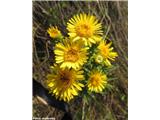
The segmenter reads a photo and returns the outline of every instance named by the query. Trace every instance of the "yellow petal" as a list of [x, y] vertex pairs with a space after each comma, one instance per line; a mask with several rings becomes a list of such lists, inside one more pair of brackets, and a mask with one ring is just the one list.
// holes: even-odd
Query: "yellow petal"
[[74, 85], [77, 89], [81, 91], [82, 89], [80, 86], [74, 83]]
[[48, 85], [48, 87], [53, 87], [54, 86], [53, 82], [50, 82]]

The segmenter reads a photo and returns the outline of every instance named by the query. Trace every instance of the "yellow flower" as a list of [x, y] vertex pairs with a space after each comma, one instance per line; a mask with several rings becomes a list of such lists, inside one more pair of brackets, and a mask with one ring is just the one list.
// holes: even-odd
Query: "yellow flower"
[[102, 91], [105, 87], [105, 86], [107, 83], [107, 79], [106, 75], [101, 72], [97, 70], [92, 70], [94, 71], [91, 71], [87, 85], [89, 91], [93, 91], [97, 93], [103, 92]]
[[79, 70], [80, 71], [75, 71], [74, 69], [70, 69], [66, 68], [67, 69], [61, 69], [57, 66], [56, 66], [51, 69], [53, 69], [53, 73], [52, 74], [48, 74], [47, 79], [47, 85], [49, 89], [50, 93], [52, 93], [57, 99], [62, 100], [68, 102], [72, 99], [73, 99], [73, 97], [78, 95], [78, 91], [81, 91], [84, 86], [82, 83], [79, 82], [82, 80], [84, 80], [83, 71]]
[[54, 52], [56, 56], [55, 57], [56, 63], [61, 64], [60, 67], [61, 68], [66, 68], [66, 67], [70, 69], [71, 68], [76, 69], [74, 70], [78, 69], [86, 62], [87, 58], [87, 53], [88, 55], [87, 50], [89, 48], [85, 47], [84, 48], [83, 42], [79, 41], [72, 42], [74, 41], [66, 39], [63, 42], [56, 44]]
[[102, 41], [100, 42], [98, 47], [99, 51], [99, 52], [103, 58], [104, 59], [104, 63], [108, 66], [112, 65], [111, 64], [111, 62], [109, 60], [115, 61], [113, 60], [118, 56], [117, 52], [113, 52], [113, 47], [110, 47], [112, 43], [111, 42], [107, 44], [106, 43], [104, 40], [100, 40]]
[[102, 33], [103, 34], [101, 23], [98, 23], [98, 21], [95, 16], [83, 14], [79, 14], [81, 15], [76, 15], [72, 18], [71, 18], [67, 24], [67, 28], [69, 32], [70, 33], [68, 33], [70, 37], [72, 37], [74, 41], [78, 40], [82, 40], [86, 43], [84, 44], [87, 45], [91, 46], [91, 43], [95, 43], [94, 44], [98, 41], [100, 41], [101, 37]]
[[61, 32], [58, 30], [57, 26], [53, 27], [54, 26], [50, 27], [47, 31], [51, 38], [57, 38], [62, 36]]

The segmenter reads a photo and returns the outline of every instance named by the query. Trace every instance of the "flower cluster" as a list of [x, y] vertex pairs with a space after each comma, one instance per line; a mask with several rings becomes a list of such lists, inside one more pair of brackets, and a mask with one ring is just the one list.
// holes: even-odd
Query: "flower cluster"
[[47, 32], [50, 36], [53, 39], [51, 40], [54, 44], [55, 64], [51, 66], [51, 73], [47, 75], [47, 86], [51, 94], [53, 94], [57, 99], [62, 100], [68, 102], [76, 96], [85, 88], [90, 92], [101, 93], [106, 87], [108, 81], [107, 74], [105, 70], [110, 66], [112, 61], [118, 56], [116, 52], [113, 51], [112, 42], [107, 43], [103, 37], [102, 24], [98, 22], [95, 16], [83, 13], [83, 14], [76, 15], [67, 22], [68, 37], [64, 37], [60, 31], [57, 27], [50, 27]]

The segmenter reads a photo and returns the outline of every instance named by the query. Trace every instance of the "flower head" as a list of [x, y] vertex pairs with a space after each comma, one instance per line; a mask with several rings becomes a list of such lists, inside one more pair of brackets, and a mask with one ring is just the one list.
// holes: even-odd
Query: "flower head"
[[53, 73], [52, 74], [48, 74], [47, 79], [47, 85], [49, 89], [50, 93], [52, 93], [57, 99], [62, 100], [68, 102], [72, 99], [73, 99], [73, 97], [78, 95], [78, 91], [81, 91], [84, 86], [80, 81], [84, 79], [83, 72], [84, 71], [78, 70], [80, 71], [76, 71], [73, 69], [69, 69], [67, 68], [62, 70], [62, 68], [61, 70], [58, 66], [51, 68], [53, 69]]
[[95, 62], [98, 63], [102, 63], [103, 61], [103, 57], [100, 55], [96, 55], [95, 58]]
[[97, 93], [102, 92], [102, 91], [105, 87], [105, 86], [107, 83], [107, 79], [106, 75], [101, 72], [97, 70], [92, 70], [94, 71], [91, 71], [87, 85], [89, 91], [93, 91]]
[[66, 39], [64, 41], [57, 44], [56, 45], [55, 49], [54, 51], [56, 56], [55, 57], [56, 63], [61, 64], [60, 67], [62, 68], [66, 68], [66, 67], [70, 69], [70, 68], [77, 69], [78, 69], [86, 62], [87, 58], [87, 53], [88, 55], [87, 50], [89, 48], [85, 47], [84, 48], [83, 42], [79, 41], [72, 42], [74, 41]]
[[54, 26], [50, 27], [47, 31], [51, 38], [57, 38], [62, 36], [61, 32], [58, 30], [57, 26], [53, 27]]
[[101, 23], [98, 23], [98, 21], [95, 16], [84, 14], [79, 14], [81, 15], [76, 15], [72, 18], [71, 18], [67, 24], [67, 28], [69, 32], [69, 36], [73, 38], [73, 40], [83, 40], [85, 43], [85, 45], [89, 45], [90, 47], [91, 43], [95, 43], [101, 39], [101, 36], [103, 33], [101, 29], [102, 29]]
[[100, 54], [103, 58], [104, 59], [104, 63], [108, 66], [112, 65], [111, 64], [111, 62], [109, 60], [115, 61], [113, 60], [118, 56], [117, 52], [113, 52], [113, 47], [110, 47], [112, 43], [111, 42], [107, 44], [106, 43], [104, 40], [100, 40], [102, 41], [99, 43], [98, 49]]

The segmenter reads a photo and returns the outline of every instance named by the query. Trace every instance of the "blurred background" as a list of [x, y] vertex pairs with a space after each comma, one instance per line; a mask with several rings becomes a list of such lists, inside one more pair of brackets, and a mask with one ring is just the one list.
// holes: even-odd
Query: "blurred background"
[[[110, 86], [107, 90], [106, 94], [98, 94], [94, 97], [89, 100], [85, 100], [85, 98], [79, 98], [75, 99], [69, 103], [69, 109], [72, 116], [74, 120], [128, 120], [128, 2], [126, 1], [84, 1], [86, 2], [78, 1], [73, 2], [69, 1], [33, 1], [32, 5], [33, 5], [33, 38], [33, 78], [45, 87], [44, 82], [46, 78], [46, 74], [49, 73], [49, 67], [53, 62], [54, 55], [52, 45], [49, 43], [50, 39], [49, 35], [47, 34], [47, 30], [50, 25], [57, 26], [64, 35], [67, 35], [66, 25], [69, 19], [74, 15], [83, 12], [92, 14], [96, 16], [102, 24], [105, 38], [106, 37], [113, 42], [113, 46], [118, 54], [118, 57], [114, 63], [114, 67], [109, 74], [110, 78], [109, 82]], [[53, 117], [57, 120], [61, 120], [64, 114], [64, 112], [56, 108], [46, 105], [41, 102], [35, 97], [33, 97], [33, 117]]]

